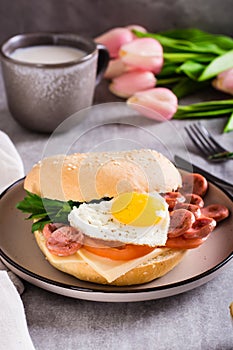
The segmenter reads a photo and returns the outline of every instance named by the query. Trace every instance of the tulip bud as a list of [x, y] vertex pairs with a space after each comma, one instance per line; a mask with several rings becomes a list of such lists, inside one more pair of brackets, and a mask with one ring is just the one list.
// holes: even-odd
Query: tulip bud
[[150, 89], [155, 86], [156, 82], [156, 78], [152, 72], [140, 71], [132, 71], [134, 72], [129, 72], [119, 76], [114, 79], [113, 80], [109, 87], [110, 91], [114, 94], [118, 96], [123, 98], [127, 98], [131, 96], [138, 91], [140, 91]]
[[[142, 33], [147, 33], [147, 30], [143, 27], [139, 25], [129, 25], [125, 27], [128, 28], [130, 30], [134, 30], [138, 31]], [[139, 38], [138, 37], [134, 35], [135, 38]]]
[[124, 63], [142, 70], [147, 70], [153, 72], [157, 74], [161, 71], [163, 64], [163, 49], [160, 43], [156, 40], [152, 38], [138, 38], [129, 43], [124, 45], [120, 48], [119, 55]]
[[132, 41], [134, 38], [134, 36], [130, 29], [124, 28], [122, 28], [118, 27], [120, 28], [115, 28], [110, 30], [98, 37], [93, 40], [96, 42], [105, 45], [109, 52], [111, 58], [115, 58], [118, 57], [118, 53], [121, 46]]
[[222, 72], [212, 81], [212, 85], [217, 89], [226, 93], [233, 95], [233, 68], [227, 70]]
[[178, 105], [178, 101], [176, 95], [170, 90], [166, 88], [155, 88], [149, 90], [137, 92], [131, 97], [127, 100], [127, 104], [129, 105], [143, 115], [151, 119], [159, 121], [163, 121], [171, 119], [176, 112]]
[[122, 60], [117, 58], [118, 59], [114, 59], [110, 60], [106, 71], [105, 72], [104, 77], [107, 79], [112, 79], [117, 77], [121, 75], [126, 72], [134, 70], [134, 68], [126, 65]]

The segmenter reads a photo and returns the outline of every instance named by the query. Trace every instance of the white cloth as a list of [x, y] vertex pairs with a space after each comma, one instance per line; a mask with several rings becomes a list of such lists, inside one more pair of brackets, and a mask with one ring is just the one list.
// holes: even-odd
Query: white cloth
[[0, 312], [0, 350], [35, 350], [29, 334], [23, 305], [22, 301], [15, 287], [11, 281], [6, 271], [0, 271]]
[[[12, 183], [20, 178], [24, 176], [24, 169], [23, 164], [21, 158], [12, 142], [8, 136], [2, 131], [0, 131], [0, 194], [5, 189]], [[0, 270], [6, 270], [10, 278], [14, 284], [20, 294], [22, 293], [24, 288], [22, 282], [10, 271], [0, 261]]]
[[[19, 294], [23, 292], [24, 288], [23, 284], [19, 278], [0, 261], [0, 350], [33, 350], [34, 348], [28, 331], [23, 304]], [[0, 131], [0, 193], [15, 181], [24, 176], [24, 169], [22, 161], [15, 147], [9, 137], [4, 132]]]
[[3, 264], [1, 260], [0, 261], [0, 272], [4, 270], [5, 271], [7, 272], [9, 277], [13, 283], [17, 290], [19, 294], [22, 294], [24, 291], [24, 286], [21, 280], [11, 271]]
[[15, 147], [10, 139], [4, 132], [0, 131], [0, 193], [12, 183], [18, 179], [24, 176], [24, 169], [22, 161]]

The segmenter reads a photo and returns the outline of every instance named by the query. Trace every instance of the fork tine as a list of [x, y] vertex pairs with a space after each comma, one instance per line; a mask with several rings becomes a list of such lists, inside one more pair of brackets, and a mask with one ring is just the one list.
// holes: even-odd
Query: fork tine
[[194, 124], [194, 127], [196, 131], [196, 135], [198, 135], [199, 139], [202, 140], [203, 144], [205, 144], [205, 148], [206, 147], [209, 154], [216, 153], [218, 153], [218, 149], [216, 149], [215, 145], [213, 145], [206, 135], [205, 135], [201, 129], [200, 130], [199, 124]]
[[198, 123], [194, 123], [185, 127], [185, 129], [188, 135], [193, 143], [202, 153], [205, 156], [211, 161], [226, 161], [230, 159], [233, 159], [233, 152], [228, 151], [218, 144], [204, 126], [203, 127], [199, 121]]
[[206, 126], [202, 125], [199, 121], [198, 124], [200, 128], [211, 141], [215, 147], [216, 153], [220, 152], [224, 152], [227, 150], [224, 148], [216, 141], [205, 127]]
[[198, 132], [197, 134], [195, 128], [192, 127], [192, 125], [188, 126], [190, 127], [186, 126], [185, 125], [185, 129], [187, 133], [192, 141], [200, 151], [204, 153], [207, 156], [209, 156], [210, 153], [206, 150], [206, 148], [203, 144], [199, 137]]

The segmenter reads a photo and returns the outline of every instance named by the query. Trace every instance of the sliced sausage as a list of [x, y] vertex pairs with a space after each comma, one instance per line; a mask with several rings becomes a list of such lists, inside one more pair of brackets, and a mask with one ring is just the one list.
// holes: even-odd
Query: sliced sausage
[[199, 247], [207, 238], [208, 237], [202, 238], [185, 239], [182, 234], [182, 236], [181, 236], [174, 238], [168, 238], [166, 243], [166, 247], [176, 249], [191, 249]]
[[225, 206], [218, 204], [211, 204], [213, 205], [209, 205], [201, 209], [201, 211], [202, 215], [213, 219], [218, 222], [228, 217], [229, 215], [229, 210]]
[[206, 217], [202, 217], [197, 219], [196, 220], [190, 229], [183, 234], [183, 237], [187, 239], [200, 238], [204, 238], [208, 236], [214, 229], [216, 226], [216, 222], [214, 219]]
[[45, 225], [42, 232], [45, 238], [47, 239], [51, 236], [52, 232], [53, 232], [60, 227], [64, 226], [64, 224], [60, 223], [49, 223]]
[[202, 197], [204, 196], [208, 188], [208, 183], [206, 179], [202, 175], [195, 173], [191, 174], [188, 174], [183, 176], [182, 179], [182, 187], [181, 189], [182, 193], [193, 193], [198, 195]]
[[201, 215], [201, 211], [199, 206], [193, 204], [183, 203], [178, 203], [175, 208], [176, 209], [185, 209], [189, 211], [194, 214], [195, 218], [199, 218]]
[[170, 217], [170, 223], [169, 227], [168, 236], [170, 238], [177, 237], [181, 235], [189, 229], [190, 229], [195, 220], [194, 214], [189, 211], [184, 209], [179, 209], [171, 212]]
[[196, 205], [200, 207], [201, 209], [204, 205], [204, 202], [202, 198], [199, 195], [192, 193], [188, 194], [185, 194], [185, 203], [188, 203]]
[[62, 226], [51, 233], [50, 237], [47, 239], [46, 244], [47, 247], [51, 253], [60, 256], [68, 256], [74, 254], [83, 244], [84, 237], [83, 233], [74, 228], [70, 226]]
[[179, 192], [166, 192], [168, 193], [164, 194], [164, 198], [167, 203], [169, 206], [169, 210], [173, 210], [177, 203], [181, 203], [185, 201], [185, 197]]

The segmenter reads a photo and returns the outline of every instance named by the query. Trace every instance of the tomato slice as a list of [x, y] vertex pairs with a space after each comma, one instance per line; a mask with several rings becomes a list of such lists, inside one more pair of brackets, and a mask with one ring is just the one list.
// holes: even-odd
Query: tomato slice
[[178, 236], [180, 237], [172, 238], [168, 238], [166, 243], [166, 247], [168, 248], [181, 249], [191, 249], [199, 247], [202, 243], [203, 244], [207, 237], [201, 238], [194, 238], [186, 239], [182, 236]]
[[114, 260], [123, 260], [125, 261], [138, 258], [145, 255], [149, 253], [155, 249], [155, 247], [151, 247], [142, 245], [139, 245], [128, 244], [118, 247], [95, 247], [84, 245], [83, 248], [84, 248], [88, 251], [96, 255]]

